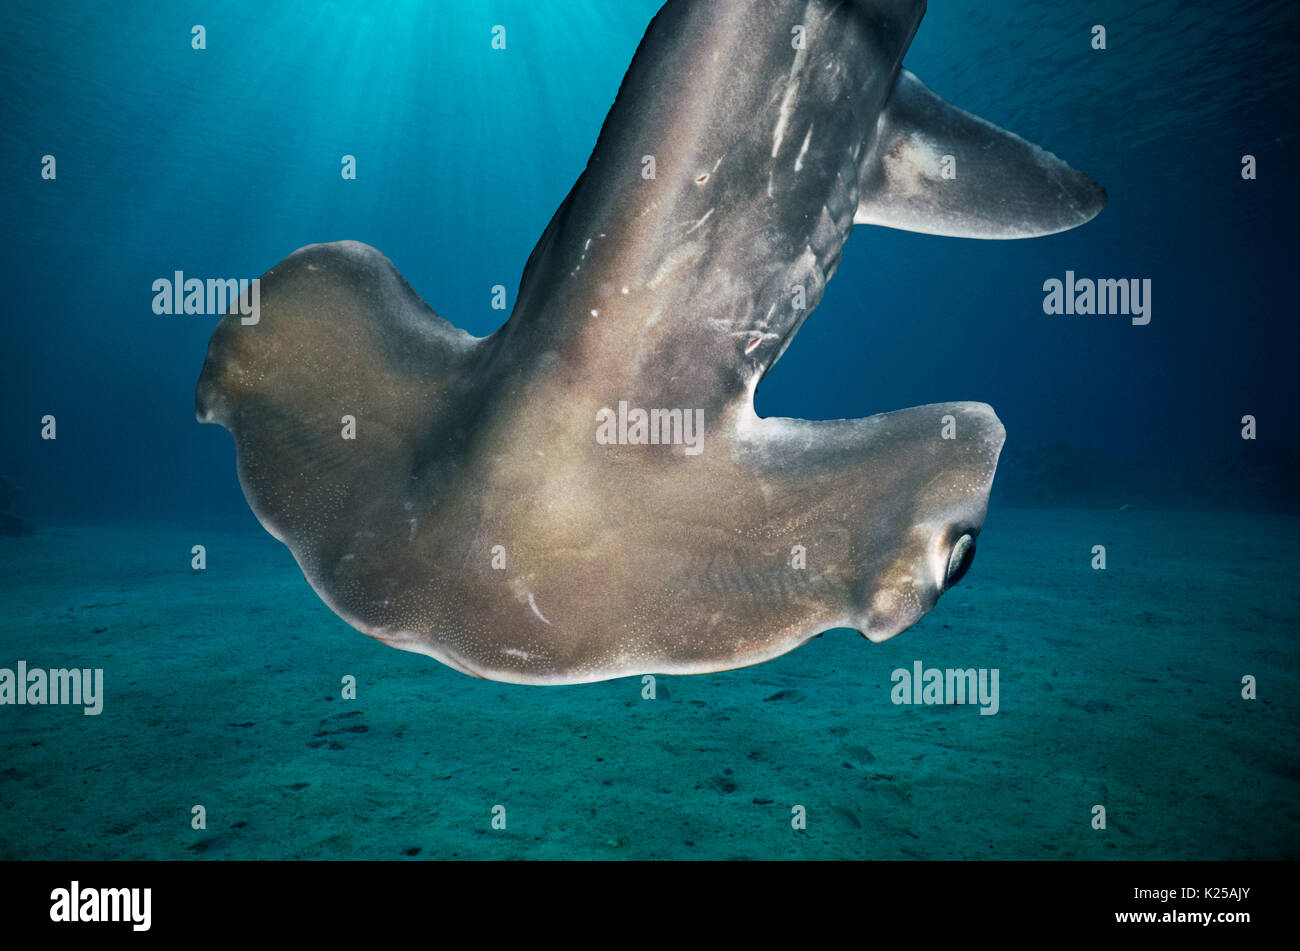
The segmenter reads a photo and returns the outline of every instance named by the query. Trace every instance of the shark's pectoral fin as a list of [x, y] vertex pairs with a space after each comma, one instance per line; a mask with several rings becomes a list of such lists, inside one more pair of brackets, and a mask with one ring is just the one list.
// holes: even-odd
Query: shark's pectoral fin
[[864, 162], [856, 224], [870, 224], [945, 236], [1001, 239], [1035, 237], [1067, 230], [1091, 220], [1107, 202], [1106, 192], [1099, 185], [1046, 150], [944, 101], [905, 69], [899, 75], [885, 110], [881, 113], [873, 144]]

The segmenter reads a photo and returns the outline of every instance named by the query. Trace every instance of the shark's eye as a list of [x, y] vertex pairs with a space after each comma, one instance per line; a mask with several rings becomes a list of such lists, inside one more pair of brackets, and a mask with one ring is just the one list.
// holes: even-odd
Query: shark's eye
[[952, 587], [965, 575], [973, 561], [975, 550], [975, 540], [971, 534], [963, 534], [958, 538], [951, 551], [945, 581], [945, 590]]

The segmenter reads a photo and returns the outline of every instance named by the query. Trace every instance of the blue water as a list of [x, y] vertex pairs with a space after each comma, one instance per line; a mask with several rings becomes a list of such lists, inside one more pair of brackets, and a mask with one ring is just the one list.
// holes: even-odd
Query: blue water
[[[578, 3], [225, 4], [204, 11], [208, 50], [190, 49], [191, 11], [116, 4], [8, 4], [0, 17], [4, 184], [0, 220], [11, 240], [3, 275], [10, 317], [1, 324], [4, 472], [25, 489], [31, 514], [248, 518], [222, 434], [193, 428], [190, 403], [212, 319], [153, 315], [151, 281], [179, 269], [191, 274], [257, 276], [303, 244], [351, 237], [379, 247], [439, 314], [478, 336], [493, 331], [503, 316], [488, 305], [493, 284], [514, 288], [533, 244], [581, 169], [656, 2], [615, 3]], [[1059, 154], [1107, 187], [1111, 203], [1089, 226], [1043, 240], [987, 243], [858, 228], [822, 305], [757, 393], [759, 414], [815, 418], [853, 417], [952, 398], [991, 403], [1009, 430], [1007, 453], [1056, 441], [1150, 458], [1198, 458], [1240, 449], [1240, 416], [1258, 417], [1260, 446], [1297, 449], [1300, 436], [1292, 418], [1295, 323], [1287, 315], [1297, 248], [1293, 39], [1298, 14], [1288, 3], [1097, 4], [1084, 15], [1071, 3], [934, 4], [905, 61], [942, 96]], [[1041, 314], [1042, 282], [1071, 270], [1081, 275], [1151, 278], [1154, 314], [1146, 328], [1110, 319], [1050, 319]], [[50, 412], [60, 421], [57, 446], [39, 442], [39, 418]], [[1243, 153], [1257, 156], [1260, 179], [1245, 183], [1238, 171]], [[1092, 22], [1109, 26], [1108, 50], [1089, 49]], [[490, 49], [490, 28], [508, 23], [507, 51]], [[357, 180], [340, 179], [341, 155], [358, 156]], [[41, 155], [57, 158], [57, 182], [39, 178]]]
[[[7, 237], [0, 332], [0, 474], [24, 490], [12, 508], [37, 528], [123, 524], [147, 551], [151, 529], [259, 531], [238, 486], [229, 435], [193, 421], [194, 388], [215, 318], [153, 314], [151, 282], [171, 275], [256, 277], [305, 243], [356, 238], [382, 250], [437, 313], [479, 337], [496, 329], [504, 315], [490, 306], [493, 284], [514, 290], [532, 246], [586, 162], [604, 117], [658, 0], [302, 2], [183, 5], [9, 1], [0, 10], [0, 225]], [[1009, 433], [989, 526], [999, 506], [1252, 510], [1251, 530], [1287, 536], [1297, 504], [1296, 345], [1298, 6], [1285, 2], [1098, 2], [988, 0], [931, 4], [905, 63], [944, 98], [1051, 150], [1107, 187], [1110, 203], [1095, 221], [1068, 233], [1026, 242], [978, 242], [859, 227], [821, 305], [756, 394], [759, 415], [842, 419], [948, 399], [993, 404]], [[1083, 276], [1151, 279], [1152, 322], [1044, 316], [1042, 283], [1069, 270]], [[1272, 612], [1258, 633], [1280, 676], [1294, 677], [1295, 576], [1265, 583], [1260, 562], [1219, 552]], [[25, 620], [9, 627], [0, 664], [37, 651], [43, 623], [36, 578], [0, 577]], [[1289, 758], [1274, 775], [1294, 794], [1295, 711], [1275, 722]], [[1198, 545], [1194, 525], [1172, 542], [1151, 522], [1147, 556]], [[1259, 854], [1293, 853], [1297, 839], [1294, 814]], [[295, 570], [275, 541], [258, 535], [269, 564], [292, 582]], [[317, 623], [335, 623], [300, 579], [282, 595], [312, 603]], [[1040, 613], [1072, 610], [1070, 594], [1042, 589]], [[431, 675], [423, 659], [392, 652], [382, 662]], [[1108, 27], [1108, 49], [1089, 48], [1092, 24]], [[507, 25], [508, 49], [491, 49], [492, 25]], [[340, 178], [342, 155], [357, 156], [357, 180]], [[1258, 180], [1241, 179], [1242, 155], [1256, 156]], [[58, 440], [40, 439], [44, 415], [57, 417]], [[1256, 416], [1258, 439], [1241, 439], [1241, 417]], [[1213, 837], [1185, 851], [1196, 858], [1216, 855]], [[57, 179], [41, 179], [42, 155], [57, 157]], [[206, 50], [189, 45], [195, 21], [206, 27]], [[1151, 655], [1177, 654], [1177, 643], [1153, 641]], [[229, 652], [252, 651], [231, 628]], [[41, 846], [30, 841], [9, 853], [32, 857]], [[1032, 536], [1033, 514], [1013, 524]], [[385, 650], [354, 633], [360, 650]], [[31, 752], [24, 774], [43, 769]]]

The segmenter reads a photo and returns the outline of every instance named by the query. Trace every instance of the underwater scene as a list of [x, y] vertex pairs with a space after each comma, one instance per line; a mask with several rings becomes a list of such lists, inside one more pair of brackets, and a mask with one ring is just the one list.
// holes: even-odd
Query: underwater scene
[[1, 222], [9, 237], [0, 339], [0, 859], [1232, 860], [1300, 857], [1300, 440], [1296, 395], [1298, 6], [1285, 2], [853, 0], [294, 0], [164, 4], [10, 0], [0, 8]]

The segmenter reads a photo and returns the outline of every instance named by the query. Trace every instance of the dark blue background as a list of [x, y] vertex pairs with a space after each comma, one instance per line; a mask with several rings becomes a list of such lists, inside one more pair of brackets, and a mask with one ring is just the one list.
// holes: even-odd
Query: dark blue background
[[[7, 3], [0, 13], [0, 157], [5, 173], [0, 219], [7, 237], [0, 330], [0, 471], [26, 489], [16, 508], [40, 522], [89, 517], [253, 524], [237, 484], [229, 435], [193, 421], [193, 390], [215, 318], [153, 315], [151, 281], [180, 269], [193, 276], [256, 277], [303, 244], [351, 237], [378, 246], [438, 313], [479, 336], [493, 331], [504, 315], [488, 307], [492, 284], [515, 288], [529, 250], [584, 165], [624, 71], [659, 0], [381, 4], [317, 2], [162, 6], [112, 3]], [[757, 394], [760, 415], [845, 418], [954, 398], [993, 404], [1009, 431], [1000, 479], [1013, 502], [1029, 500], [1025, 475], [1053, 483], [1055, 504], [1108, 502], [1060, 477], [1095, 460], [1104, 480], [1130, 474], [1149, 500], [1188, 501], [1174, 483], [1226, 474], [1212, 501], [1284, 504], [1295, 475], [1295, 337], [1297, 5], [1290, 3], [1097, 3], [1000, 1], [933, 4], [905, 63], [940, 95], [1055, 152], [1108, 187], [1110, 204], [1096, 221], [1070, 233], [1027, 242], [967, 241], [860, 227], [821, 306]], [[1120, 318], [1049, 318], [1042, 313], [1043, 281], [1071, 270], [1081, 276], [1152, 279], [1154, 319], [1144, 328]], [[1259, 418], [1258, 443], [1239, 439], [1241, 415]], [[1242, 154], [1258, 156], [1259, 181], [1240, 179]], [[58, 441], [39, 439], [41, 415], [58, 417]], [[1107, 25], [1108, 50], [1090, 49], [1091, 24]], [[358, 156], [358, 180], [340, 179], [342, 154]], [[507, 25], [508, 50], [491, 50], [490, 29]], [[43, 154], [57, 156], [57, 181], [39, 177]], [[192, 24], [207, 27], [207, 50], [190, 49]], [[1031, 449], [1060, 442], [1079, 448], [1032, 457]]]

